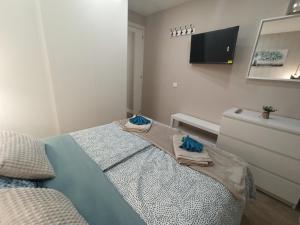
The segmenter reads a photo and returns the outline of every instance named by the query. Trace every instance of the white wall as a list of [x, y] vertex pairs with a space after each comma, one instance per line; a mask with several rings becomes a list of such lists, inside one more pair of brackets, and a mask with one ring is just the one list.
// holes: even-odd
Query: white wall
[[128, 9], [127, 0], [1, 0], [0, 4], [0, 130], [13, 130], [30, 134], [39, 137], [44, 137], [94, 126], [125, 117], [126, 113], [126, 86], [127, 56], [127, 15]]
[[0, 130], [14, 130], [21, 132], [28, 133], [40, 137], [49, 136], [58, 133], [58, 127], [56, 119], [54, 103], [51, 94], [51, 86], [49, 82], [49, 72], [47, 66], [40, 27], [39, 19], [39, 15], [36, 9], [36, 4], [35, 0], [28, 0], [24, 1], [18, 0], [4, 0], [0, 2]]
[[127, 60], [127, 13], [128, 9], [126, 0], [111, 0], [107, 1], [97, 0], [42, 0], [40, 3], [49, 58], [57, 107], [58, 120], [62, 131], [66, 132], [94, 126], [125, 117], [126, 113], [126, 82]]
[[128, 10], [128, 21], [142, 26], [146, 26], [146, 17], [139, 14], [130, 10]]
[[129, 30], [128, 33], [128, 42], [127, 49], [128, 47], [127, 56], [127, 97], [127, 109], [132, 110], [133, 110], [133, 87], [134, 63], [134, 39], [135, 35], [134, 32], [133, 32]]

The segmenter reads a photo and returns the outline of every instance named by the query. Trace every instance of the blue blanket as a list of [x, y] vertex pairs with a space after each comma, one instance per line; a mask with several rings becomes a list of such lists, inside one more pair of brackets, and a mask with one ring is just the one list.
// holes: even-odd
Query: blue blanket
[[56, 174], [56, 178], [51, 180], [45, 181], [40, 185], [43, 187], [55, 189], [63, 193], [69, 198], [80, 213], [87, 221], [91, 225], [145, 225], [144, 221], [139, 216], [127, 203], [107, 178], [96, 163], [92, 160], [89, 157], [69, 135], [65, 135], [45, 140], [47, 154], [50, 161], [54, 168]]
[[21, 188], [19, 187], [26, 188], [34, 188], [38, 186], [38, 182], [33, 181], [29, 180], [13, 179], [15, 178], [0, 177], [0, 189], [3, 188]]

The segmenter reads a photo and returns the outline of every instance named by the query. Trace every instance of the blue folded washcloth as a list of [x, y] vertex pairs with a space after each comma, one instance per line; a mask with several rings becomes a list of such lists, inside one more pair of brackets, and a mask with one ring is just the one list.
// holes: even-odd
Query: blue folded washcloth
[[198, 153], [202, 152], [204, 145], [201, 143], [188, 136], [182, 138], [182, 145], [179, 147], [181, 148], [191, 152], [200, 152]]
[[130, 122], [131, 123], [137, 125], [146, 125], [151, 123], [151, 121], [142, 116], [136, 116], [134, 117], [129, 120]]

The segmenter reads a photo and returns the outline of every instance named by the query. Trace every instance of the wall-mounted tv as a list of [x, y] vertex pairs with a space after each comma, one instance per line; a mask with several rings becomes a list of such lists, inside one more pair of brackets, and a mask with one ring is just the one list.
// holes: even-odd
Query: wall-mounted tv
[[192, 35], [191, 40], [190, 63], [193, 64], [231, 64], [233, 63], [236, 44], [239, 28], [240, 26], [230, 27], [230, 28], [203, 33]]

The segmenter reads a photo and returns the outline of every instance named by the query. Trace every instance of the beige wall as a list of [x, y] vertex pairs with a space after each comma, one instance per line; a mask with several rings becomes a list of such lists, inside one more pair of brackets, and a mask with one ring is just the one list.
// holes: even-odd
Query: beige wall
[[[170, 115], [176, 112], [187, 113], [219, 124], [222, 112], [233, 106], [242, 107], [260, 111], [263, 104], [273, 105], [278, 108], [280, 114], [300, 119], [300, 84], [290, 83], [255, 81], [246, 80], [251, 54], [261, 19], [284, 15], [289, 1], [283, 0], [197, 0], [147, 17], [145, 48], [144, 82], [143, 89], [143, 113], [165, 123], [169, 123]], [[183, 37], [170, 39], [169, 32], [171, 27], [179, 26], [186, 24], [194, 24], [198, 33], [239, 25], [240, 29], [237, 45], [235, 61], [233, 65], [189, 65], [190, 37]], [[174, 81], [178, 82], [178, 88], [171, 87]]]
[[[127, 26], [128, 20], [127, 13], [128, 9], [126, 0], [110, 1], [84, 0], [42, 0], [40, 3], [47, 47], [57, 108], [57, 113], [60, 126], [62, 132], [67, 132], [95, 126], [126, 117], [127, 43]], [[108, 18], [114, 18], [110, 21]]]
[[289, 32], [270, 34], [261, 35], [259, 39], [256, 51], [267, 50], [282, 50], [287, 49], [288, 51], [287, 57], [285, 62], [283, 66], [252, 66], [250, 72], [250, 77], [256, 77], [278, 79], [290, 79], [290, 76], [295, 73], [296, 69], [300, 62], [300, 31], [295, 32]]
[[146, 25], [146, 17], [143, 16], [137, 13], [130, 10], [128, 10], [128, 21], [134, 23], [135, 23], [139, 25], [144, 26]]
[[39, 137], [43, 137], [57, 134], [59, 129], [57, 123], [52, 93], [45, 49], [43, 43], [40, 25], [40, 19], [35, 0], [27, 0], [25, 1], [15, 0], [0, 1], [0, 130], [14, 130], [20, 132], [27, 133]]

